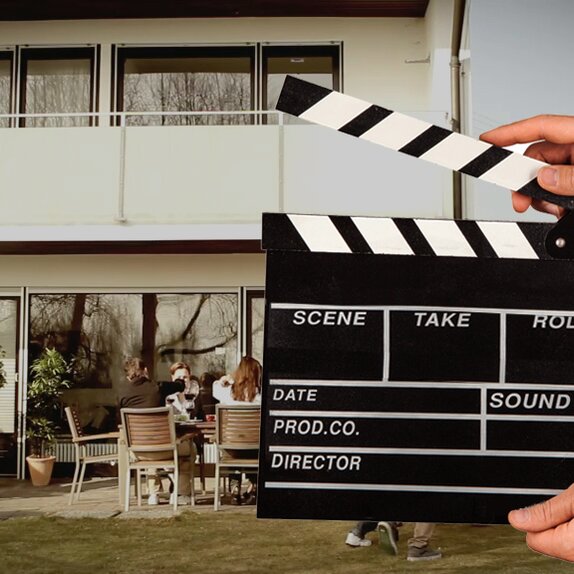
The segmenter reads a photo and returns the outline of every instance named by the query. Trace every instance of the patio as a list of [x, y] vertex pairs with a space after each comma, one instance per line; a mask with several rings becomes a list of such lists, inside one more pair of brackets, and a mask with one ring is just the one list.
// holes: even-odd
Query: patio
[[[118, 515], [122, 518], [140, 517], [159, 518], [168, 518], [173, 516], [173, 509], [168, 503], [169, 494], [167, 492], [160, 496], [160, 504], [156, 506], [147, 506], [145, 498], [141, 507], [137, 506], [134, 498], [129, 513], [124, 513], [118, 502], [118, 483], [116, 477], [92, 477], [85, 481], [79, 501], [69, 506], [68, 501], [71, 484], [70, 478], [53, 479], [50, 485], [45, 487], [33, 487], [28, 479], [24, 481], [11, 478], [0, 478], [0, 520], [11, 518], [38, 516], [48, 516], [66, 518], [110, 518]], [[179, 506], [177, 515], [191, 511], [200, 513], [213, 511], [213, 479], [207, 477], [206, 494], [197, 493], [195, 506]], [[255, 513], [255, 506], [233, 506], [226, 504], [220, 507], [220, 512], [227, 513], [232, 512]], [[196, 489], [200, 482], [196, 479]]]

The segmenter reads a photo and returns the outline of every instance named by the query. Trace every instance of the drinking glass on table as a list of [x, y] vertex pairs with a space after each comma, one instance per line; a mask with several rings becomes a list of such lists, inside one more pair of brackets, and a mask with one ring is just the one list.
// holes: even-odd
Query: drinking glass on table
[[185, 396], [185, 401], [184, 403], [186, 412], [187, 412], [189, 419], [195, 418], [196, 411], [195, 402], [196, 394], [186, 393]]

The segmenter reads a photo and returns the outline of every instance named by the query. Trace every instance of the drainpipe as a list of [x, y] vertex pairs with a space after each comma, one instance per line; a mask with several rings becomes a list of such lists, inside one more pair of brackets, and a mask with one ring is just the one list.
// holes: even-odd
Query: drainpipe
[[[450, 60], [451, 78], [451, 127], [454, 132], [460, 133], [461, 117], [460, 70], [461, 66], [459, 55], [461, 45], [463, 25], [465, 10], [465, 0], [454, 0], [453, 22], [451, 44], [451, 56]], [[453, 171], [453, 215], [455, 219], [462, 219], [462, 175], [457, 171]]]

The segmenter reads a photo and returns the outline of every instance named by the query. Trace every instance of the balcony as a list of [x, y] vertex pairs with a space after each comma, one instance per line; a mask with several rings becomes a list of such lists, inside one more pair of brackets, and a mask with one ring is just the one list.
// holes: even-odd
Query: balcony
[[[41, 228], [53, 240], [73, 240], [73, 230], [87, 230], [103, 239], [127, 239], [136, 228], [158, 229], [159, 239], [169, 239], [168, 229], [184, 229], [196, 239], [258, 239], [261, 213], [267, 211], [369, 215], [447, 217], [451, 214], [451, 175], [449, 171], [318, 126], [287, 123], [280, 112], [240, 112], [254, 118], [251, 125], [129, 126], [129, 113], [114, 114], [120, 126], [112, 127], [109, 114], [97, 114], [100, 127], [0, 128], [0, 184], [2, 203], [0, 214], [0, 241], [24, 241], [33, 239]], [[439, 125], [446, 125], [446, 113], [429, 112], [416, 115]], [[217, 116], [219, 111], [187, 114]], [[10, 116], [13, 123], [25, 116]], [[86, 116], [91, 114], [67, 114], [71, 116]]]

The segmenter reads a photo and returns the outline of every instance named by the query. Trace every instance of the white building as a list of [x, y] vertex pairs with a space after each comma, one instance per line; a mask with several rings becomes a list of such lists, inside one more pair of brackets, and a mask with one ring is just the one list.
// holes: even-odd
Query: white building
[[[565, 26], [573, 20], [574, 5], [566, 0], [468, 0], [375, 0], [219, 2], [191, 0], [185, 4], [168, 0], [151, 7], [128, 2], [73, 2], [58, 0], [47, 10], [42, 2], [11, 3], [0, 12], [0, 336], [9, 383], [0, 393], [0, 474], [16, 474], [21, 467], [24, 396], [28, 365], [43, 346], [54, 346], [80, 360], [81, 376], [65, 400], [78, 406], [87, 425], [112, 424], [116, 400], [114, 386], [123, 375], [121, 365], [126, 355], [143, 356], [158, 379], [167, 378], [167, 368], [174, 359], [190, 362], [195, 373], [231, 371], [245, 352], [261, 359], [265, 262], [259, 244], [262, 211], [444, 218], [458, 217], [512, 219], [508, 194], [489, 185], [463, 181], [461, 190], [449, 171], [316, 126], [306, 125], [273, 111], [283, 77], [289, 73], [452, 129], [456, 108], [456, 84], [460, 80], [463, 131], [474, 136], [498, 124], [539, 112], [568, 113], [567, 99], [574, 81], [566, 72], [572, 42]], [[536, 79], [543, 69], [553, 93]]]

